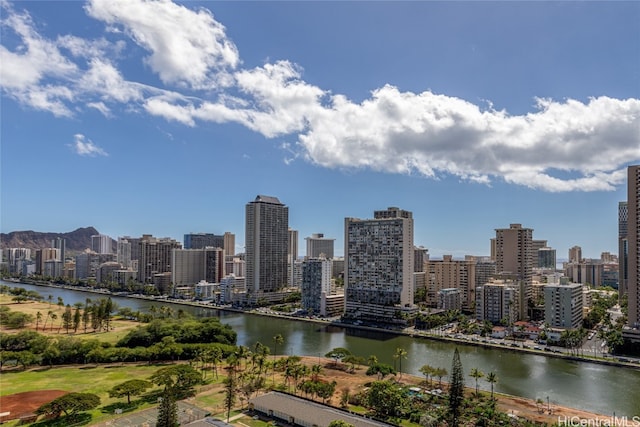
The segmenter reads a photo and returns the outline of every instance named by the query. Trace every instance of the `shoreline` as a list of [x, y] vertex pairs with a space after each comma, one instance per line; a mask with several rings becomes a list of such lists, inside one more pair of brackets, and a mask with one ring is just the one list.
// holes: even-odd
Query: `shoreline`
[[36, 281], [26, 282], [3, 279], [5, 282], [45, 287], [58, 288], [108, 296], [115, 296], [125, 298], [130, 298], [161, 303], [211, 309], [242, 314], [249, 314], [259, 316], [285, 319], [327, 326], [333, 326], [348, 329], [353, 329], [393, 335], [400, 335], [418, 339], [432, 340], [483, 348], [545, 356], [546, 357], [564, 359], [570, 361], [590, 363], [632, 369], [640, 372], [640, 364], [628, 362], [624, 362], [614, 359], [578, 356], [519, 347], [515, 347], [479, 341], [472, 341], [446, 336], [429, 334], [425, 331], [419, 330], [410, 331], [379, 328], [369, 326], [355, 325], [334, 320], [315, 319], [303, 317], [268, 313], [252, 309], [241, 309], [228, 306], [219, 306], [191, 301], [152, 297], [139, 294], [115, 293], [105, 290], [77, 286], [38, 282]]

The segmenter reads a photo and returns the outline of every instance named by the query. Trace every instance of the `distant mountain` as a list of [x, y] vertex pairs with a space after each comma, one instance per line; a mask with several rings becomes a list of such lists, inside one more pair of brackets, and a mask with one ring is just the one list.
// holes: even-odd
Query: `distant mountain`
[[0, 233], [0, 248], [29, 248], [33, 250], [51, 247], [51, 241], [58, 237], [66, 239], [66, 249], [67, 253], [84, 251], [86, 249], [91, 247], [91, 236], [100, 233], [93, 227], [86, 227], [84, 228], [79, 228], [71, 232], [65, 233], [39, 232], [30, 230], [26, 231], [16, 231], [8, 233]]

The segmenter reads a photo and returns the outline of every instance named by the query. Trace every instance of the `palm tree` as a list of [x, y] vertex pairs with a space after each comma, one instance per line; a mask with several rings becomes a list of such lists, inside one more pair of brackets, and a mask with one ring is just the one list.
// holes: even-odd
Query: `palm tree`
[[274, 360], [275, 362], [275, 357], [277, 353], [277, 345], [279, 344], [283, 344], [284, 342], [284, 337], [280, 334], [278, 334], [273, 337], [274, 343]]
[[36, 331], [38, 331], [38, 326], [39, 324], [42, 319], [42, 314], [39, 310], [36, 314]]
[[484, 373], [480, 370], [476, 368], [473, 368], [470, 373], [469, 375], [475, 379], [476, 383], [476, 396], [478, 396], [479, 395], [478, 382], [479, 379], [484, 377]]
[[278, 334], [273, 337], [274, 345], [273, 369], [273, 383], [275, 386], [275, 378], [276, 362], [277, 346], [278, 344], [282, 344], [284, 343], [284, 339], [282, 335]]
[[402, 348], [397, 348], [395, 354], [394, 352], [393, 358], [399, 360], [399, 369], [400, 377], [402, 377], [402, 358], [406, 359], [408, 354], [406, 350]]
[[491, 400], [495, 399], [494, 398], [494, 383], [497, 383], [498, 379], [496, 373], [492, 371], [491, 372], [487, 374], [486, 380], [491, 384]]

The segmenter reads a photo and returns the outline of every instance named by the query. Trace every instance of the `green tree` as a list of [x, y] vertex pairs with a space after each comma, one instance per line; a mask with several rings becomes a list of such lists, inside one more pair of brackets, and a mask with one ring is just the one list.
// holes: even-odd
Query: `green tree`
[[446, 376], [448, 373], [448, 371], [444, 368], [443, 368], [440, 367], [435, 369], [433, 375], [435, 375], [439, 380], [439, 387], [443, 386], [442, 385], [442, 377]]
[[80, 412], [93, 409], [100, 405], [100, 399], [97, 395], [89, 393], [80, 393], [72, 392], [59, 397], [50, 402], [39, 407], [35, 412], [37, 414], [44, 414], [58, 418], [64, 413], [67, 416], [74, 415]]
[[365, 374], [369, 376], [373, 375], [377, 375], [379, 380], [383, 380], [386, 376], [391, 374], [394, 375], [396, 374], [396, 370], [391, 366], [387, 364], [381, 363], [376, 363], [368, 368]]
[[173, 365], [168, 367], [162, 368], [157, 371], [150, 377], [150, 381], [155, 384], [160, 386], [164, 386], [165, 390], [171, 389], [173, 397], [177, 399], [191, 396], [194, 392], [195, 385], [200, 384], [202, 380], [201, 374], [190, 365]]
[[449, 414], [452, 426], [457, 426], [462, 404], [464, 399], [464, 379], [463, 368], [461, 363], [458, 349], [456, 347], [454, 352], [452, 364], [450, 384], [449, 387]]
[[434, 375], [434, 369], [431, 365], [426, 364], [421, 367], [420, 366], [419, 372], [421, 372], [425, 377], [425, 383], [429, 383], [430, 384], [429, 378], [433, 375]]
[[133, 379], [117, 385], [112, 388], [109, 392], [109, 396], [113, 398], [127, 397], [127, 403], [130, 404], [131, 402], [131, 396], [136, 396], [141, 394], [147, 390], [148, 388], [152, 387], [152, 383], [148, 381], [144, 380], [137, 379]]
[[354, 425], [343, 420], [339, 419], [340, 420], [335, 420], [331, 421], [328, 425], [328, 427], [354, 427]]
[[476, 368], [473, 368], [470, 373], [469, 376], [473, 377], [475, 380], [475, 384], [476, 396], [479, 396], [478, 381], [480, 379], [484, 377], [484, 373], [480, 370]]
[[489, 382], [491, 386], [491, 398], [493, 401], [494, 395], [494, 384], [497, 383], [498, 380], [497, 375], [494, 371], [488, 373], [486, 378], [487, 380], [487, 382]]
[[171, 389], [165, 389], [162, 394], [158, 410], [158, 415], [156, 425], [156, 427], [178, 427], [179, 424], [176, 399]]
[[388, 381], [374, 381], [367, 394], [367, 406], [373, 411], [375, 415], [381, 418], [386, 419], [393, 417], [397, 417], [401, 414], [407, 403], [407, 399], [406, 394], [402, 388], [394, 382]]
[[224, 386], [224, 403], [227, 410], [227, 423], [229, 422], [231, 409], [235, 405], [237, 397], [237, 383], [234, 375], [230, 375], [223, 380]]
[[406, 350], [402, 348], [397, 348], [393, 356], [394, 359], [398, 359], [399, 363], [399, 367], [398, 372], [400, 373], [400, 377], [402, 377], [402, 359], [407, 359], [407, 354], [408, 354]]

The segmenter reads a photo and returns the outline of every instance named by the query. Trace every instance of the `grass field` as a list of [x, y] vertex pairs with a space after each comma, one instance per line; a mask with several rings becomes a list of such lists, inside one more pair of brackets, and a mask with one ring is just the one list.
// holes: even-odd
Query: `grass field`
[[[36, 323], [35, 319], [38, 312], [43, 316], [43, 320], [39, 323], [37, 332], [49, 336], [69, 335], [82, 339], [98, 339], [101, 341], [114, 344], [120, 339], [124, 337], [129, 330], [141, 325], [139, 322], [124, 320], [118, 316], [114, 316], [111, 330], [107, 331], [94, 332], [89, 328], [85, 334], [81, 324], [79, 329], [75, 332], [71, 331], [68, 335], [64, 328], [61, 328], [62, 316], [65, 310], [65, 306], [60, 306], [54, 303], [30, 301], [19, 303], [14, 302], [11, 295], [0, 294], [0, 305], [6, 306], [12, 311], [21, 312], [33, 315], [34, 321], [25, 328], [31, 330], [36, 330]], [[50, 319], [47, 320], [46, 327], [44, 331], [44, 319], [50, 311], [58, 317], [52, 325]], [[0, 331], [8, 333], [17, 333], [17, 330], [0, 327]]]
[[[83, 392], [96, 394], [101, 398], [101, 404], [99, 408], [89, 412], [92, 416], [91, 423], [96, 423], [110, 419], [114, 417], [113, 411], [119, 404], [126, 405], [126, 398], [109, 398], [108, 391], [114, 386], [134, 378], [147, 379], [155, 372], [166, 365], [140, 365], [128, 364], [126, 365], [110, 366], [104, 365], [81, 367], [69, 367], [37, 368], [26, 371], [6, 371], [0, 374], [0, 395], [8, 395], [19, 392], [54, 389], [72, 392]], [[222, 387], [220, 380], [216, 381], [209, 375], [210, 383], [197, 387], [197, 390], [205, 390], [196, 397], [189, 399], [190, 403], [212, 412], [221, 412], [223, 405]], [[154, 406], [155, 402], [148, 402], [139, 399], [137, 410], [145, 409]], [[132, 396], [132, 401], [141, 398]], [[9, 422], [8, 426], [16, 425]], [[155, 389], [149, 389], [148, 393]]]

